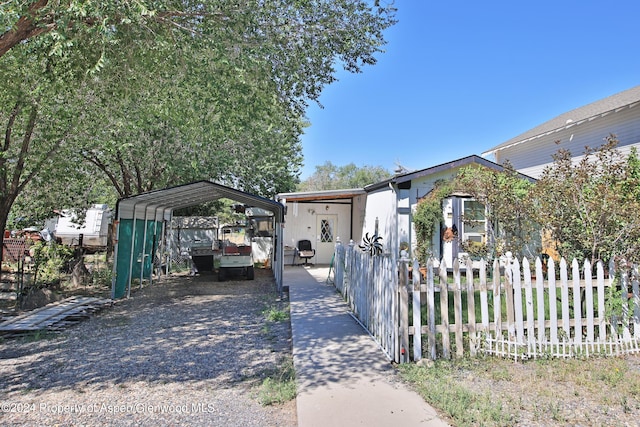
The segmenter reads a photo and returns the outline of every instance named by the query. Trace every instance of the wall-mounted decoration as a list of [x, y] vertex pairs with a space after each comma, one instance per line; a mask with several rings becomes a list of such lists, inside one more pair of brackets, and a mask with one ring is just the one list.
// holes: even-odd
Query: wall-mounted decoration
[[370, 237], [367, 232], [363, 239], [363, 244], [359, 245], [363, 252], [367, 252], [373, 256], [380, 255], [383, 251], [383, 246], [381, 242], [382, 237], [375, 234]]

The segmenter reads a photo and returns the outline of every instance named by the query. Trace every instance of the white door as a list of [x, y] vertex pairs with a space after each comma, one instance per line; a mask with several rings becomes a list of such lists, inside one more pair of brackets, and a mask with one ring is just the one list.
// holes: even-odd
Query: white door
[[330, 264], [335, 248], [335, 234], [337, 231], [337, 215], [317, 215], [317, 220], [316, 251], [315, 264]]

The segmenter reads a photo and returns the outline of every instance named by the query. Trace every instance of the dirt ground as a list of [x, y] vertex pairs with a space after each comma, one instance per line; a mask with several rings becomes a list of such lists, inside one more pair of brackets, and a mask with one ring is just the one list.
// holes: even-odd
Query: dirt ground
[[297, 424], [295, 400], [279, 405], [261, 406], [258, 395], [264, 380], [278, 371], [280, 365], [291, 358], [291, 334], [289, 321], [271, 322], [264, 317], [267, 310], [288, 310], [288, 302], [277, 295], [271, 271], [257, 270], [255, 280], [234, 280], [219, 282], [214, 274], [174, 276], [139, 290], [134, 288], [131, 298], [117, 301], [114, 305], [58, 334], [43, 334], [17, 338], [0, 338], [0, 400], [3, 404], [0, 413], [0, 425], [203, 425], [293, 426]]

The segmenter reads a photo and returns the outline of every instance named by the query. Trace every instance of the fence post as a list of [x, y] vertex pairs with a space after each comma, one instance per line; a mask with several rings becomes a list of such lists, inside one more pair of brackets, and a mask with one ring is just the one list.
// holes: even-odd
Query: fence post
[[595, 339], [594, 328], [595, 328], [594, 321], [593, 291], [592, 271], [592, 266], [589, 260], [585, 258], [584, 266], [585, 298], [585, 303], [587, 327], [586, 341], [590, 343], [593, 343]]
[[453, 264], [454, 288], [454, 311], [455, 331], [456, 353], [456, 357], [461, 358], [464, 356], [463, 331], [461, 288], [460, 263], [457, 259], [454, 259]]
[[433, 272], [435, 259], [429, 259], [427, 266], [427, 304], [428, 326], [428, 337], [429, 355], [432, 360], [436, 360], [436, 336], [435, 313], [435, 301], [434, 270]]
[[413, 284], [412, 297], [413, 330], [413, 357], [415, 362], [422, 358], [422, 346], [421, 348], [422, 340], [421, 331], [422, 327], [421, 312], [421, 277], [418, 260], [414, 258], [412, 272], [412, 280]]
[[561, 258], [560, 265], [561, 291], [562, 322], [563, 329], [566, 339], [570, 338], [570, 322], [569, 305], [568, 282], [568, 278], [567, 263], [565, 259]]
[[640, 297], [639, 272], [639, 268], [637, 264], [632, 267], [632, 286], [633, 308], [634, 337], [637, 339], [640, 335]]
[[542, 264], [540, 257], [536, 257], [535, 265], [536, 271], [536, 287], [537, 305], [538, 329], [537, 338], [539, 343], [543, 343], [546, 339], [545, 322], [545, 309], [544, 286], [544, 280]]
[[604, 267], [602, 262], [598, 260], [597, 267], [597, 287], [598, 309], [599, 340], [605, 343], [606, 339], [606, 331], [605, 308], [605, 295], [604, 286], [605, 282], [604, 277]]
[[448, 277], [446, 261], [443, 258], [440, 263], [439, 271], [440, 283], [440, 308], [442, 328], [443, 356], [444, 359], [450, 359], [450, 340], [449, 329], [448, 306], [448, 282], [447, 284]]
[[498, 259], [494, 259], [493, 266], [493, 285], [494, 319], [496, 340], [498, 337], [502, 338], [502, 323], [501, 300], [501, 290], [500, 267]]
[[515, 317], [515, 321], [516, 339], [518, 343], [525, 343], [524, 334], [524, 322], [522, 298], [522, 294], [521, 273], [520, 264], [517, 258], [513, 262], [511, 271], [511, 275], [513, 288], [513, 310]]
[[527, 342], [529, 343], [530, 347], [534, 345], [536, 340], [535, 335], [535, 323], [532, 282], [530, 265], [528, 260], [525, 256], [522, 263], [522, 268], [524, 276], [525, 299], [527, 330]]
[[549, 300], [550, 302], [549, 307], [550, 329], [550, 340], [552, 344], [558, 344], [558, 320], [557, 307], [556, 303], [550, 303], [557, 301], [556, 274], [555, 263], [553, 259], [549, 257], [548, 264], [548, 278]]
[[467, 302], [468, 324], [470, 354], [470, 356], [475, 357], [478, 344], [476, 334], [475, 300], [475, 296], [473, 278], [473, 261], [468, 257], [466, 264], [466, 282]]
[[580, 283], [580, 270], [579, 263], [575, 257], [572, 262], [572, 272], [573, 294], [573, 306], [574, 328], [574, 343], [578, 345], [582, 343], [582, 321], [581, 298], [582, 293]]
[[408, 280], [408, 259], [402, 257], [399, 261], [400, 268], [399, 293], [399, 342], [399, 354], [397, 357], [399, 363], [403, 363], [408, 362], [409, 343], [408, 326], [408, 292], [407, 288]]
[[506, 257], [505, 274], [505, 292], [508, 336], [509, 340], [516, 340], [514, 314], [514, 301], [512, 261], [510, 252], [508, 252]]

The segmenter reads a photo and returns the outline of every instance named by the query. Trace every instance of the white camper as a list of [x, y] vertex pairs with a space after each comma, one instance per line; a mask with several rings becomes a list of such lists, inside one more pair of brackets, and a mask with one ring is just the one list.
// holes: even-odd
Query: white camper
[[107, 248], [109, 228], [112, 218], [112, 213], [107, 204], [97, 204], [86, 210], [86, 215], [83, 221], [79, 219], [77, 213], [71, 210], [61, 211], [54, 232], [55, 237], [65, 245], [74, 246], [79, 246], [82, 235], [82, 247], [93, 250], [99, 250]]

